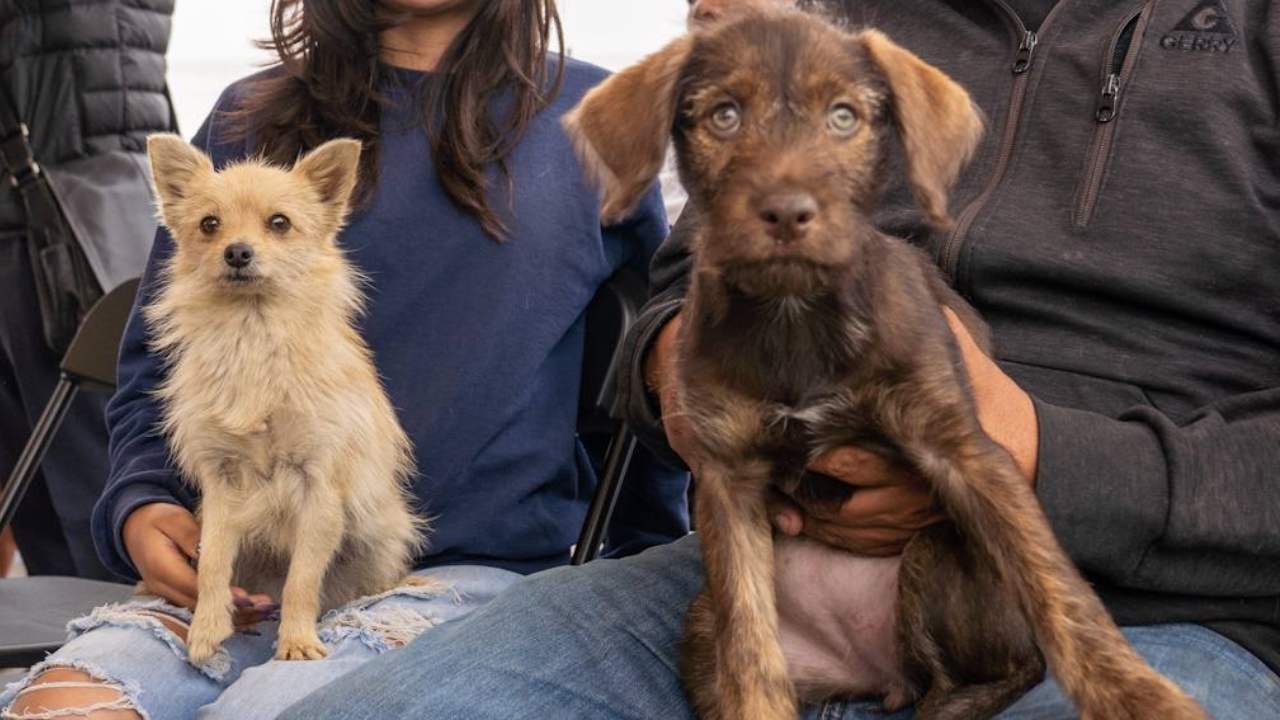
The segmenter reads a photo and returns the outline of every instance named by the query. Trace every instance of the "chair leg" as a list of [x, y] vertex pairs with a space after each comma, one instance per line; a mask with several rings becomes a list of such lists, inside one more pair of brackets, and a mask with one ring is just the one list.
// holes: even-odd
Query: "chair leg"
[[77, 383], [65, 374], [59, 380], [49, 400], [33, 428], [32, 434], [17, 461], [0, 497], [0, 531], [9, 526], [38, 469], [56, 433], [60, 427], [79, 389]]
[[606, 451], [603, 473], [588, 510], [588, 514], [574, 551], [571, 564], [581, 565], [595, 558], [598, 554], [623, 485], [637, 442], [635, 435], [623, 423], [615, 432]]

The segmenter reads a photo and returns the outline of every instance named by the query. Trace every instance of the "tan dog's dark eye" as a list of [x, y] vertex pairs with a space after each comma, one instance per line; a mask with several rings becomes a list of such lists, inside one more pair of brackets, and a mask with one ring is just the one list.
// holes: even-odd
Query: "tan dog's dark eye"
[[268, 223], [269, 228], [274, 232], [283, 234], [291, 228], [291, 222], [287, 216], [277, 213], [269, 218]]
[[741, 125], [741, 112], [735, 103], [727, 102], [719, 105], [714, 109], [710, 118], [711, 128], [719, 135], [729, 135], [735, 133]]
[[209, 235], [216, 233], [220, 226], [220, 221], [218, 217], [214, 216], [205, 216], [200, 222], [199, 226], [202, 233]]
[[839, 135], [850, 135], [858, 128], [858, 117], [853, 107], [845, 103], [833, 105], [828, 114], [828, 125], [832, 131]]

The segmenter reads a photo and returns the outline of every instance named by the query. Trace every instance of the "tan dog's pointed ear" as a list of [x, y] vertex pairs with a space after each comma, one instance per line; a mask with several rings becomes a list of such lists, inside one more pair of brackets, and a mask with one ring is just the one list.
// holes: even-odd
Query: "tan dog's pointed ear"
[[178, 135], [163, 133], [150, 135], [147, 140], [148, 155], [152, 171], [152, 180], [158, 201], [161, 218], [168, 226], [174, 206], [184, 199], [193, 180], [214, 173], [213, 164], [206, 155]]
[[610, 77], [589, 92], [577, 106], [565, 116], [562, 122], [582, 163], [602, 194], [602, 220], [607, 224], [620, 221], [631, 213], [659, 173], [663, 165], [676, 115], [676, 84], [692, 46], [691, 36], [683, 36], [636, 64]]
[[292, 171], [306, 180], [318, 191], [322, 204], [341, 210], [345, 208], [357, 183], [361, 143], [355, 139], [339, 138], [324, 143], [298, 160]]
[[942, 72], [893, 42], [879, 31], [866, 30], [859, 37], [873, 61], [886, 76], [891, 90], [894, 119], [901, 134], [906, 155], [908, 174], [913, 193], [930, 223], [941, 230], [952, 226], [947, 207], [949, 192], [962, 169], [976, 149], [983, 133], [983, 120], [966, 90]]

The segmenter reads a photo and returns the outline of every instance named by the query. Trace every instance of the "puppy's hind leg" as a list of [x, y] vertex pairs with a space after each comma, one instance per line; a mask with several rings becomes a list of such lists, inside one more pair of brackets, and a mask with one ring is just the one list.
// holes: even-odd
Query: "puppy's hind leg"
[[[768, 466], [755, 466], [736, 473], [722, 467], [704, 469], [699, 483], [696, 509], [707, 581], [706, 600], [699, 598], [687, 622], [684, 665], [686, 671], [711, 659], [711, 672], [699, 672], [682, 678], [702, 720], [794, 720], [799, 710], [778, 635], [778, 621], [775, 598], [772, 530], [767, 514], [764, 495], [769, 473]], [[713, 627], [710, 649], [706, 640], [708, 627]]]
[[[290, 481], [307, 490], [305, 501], [298, 504], [294, 541], [283, 595], [276, 658], [286, 660], [321, 659], [329, 653], [319, 638], [316, 625], [321, 605], [322, 583], [343, 538], [345, 530], [345, 516], [342, 495], [332, 477], [331, 463], [315, 463], [305, 467], [292, 467], [283, 472], [296, 473], [301, 476]], [[276, 483], [286, 480], [277, 476]]]
[[1075, 702], [1084, 720], [1205, 720], [1208, 716], [1188, 695], [1167, 679], [1155, 672], [1128, 643], [1102, 604], [1059, 545], [1035, 496], [1010, 455], [982, 432], [975, 418], [956, 414], [921, 415], [919, 408], [944, 409], [947, 401], [935, 398], [933, 403], [900, 404], [895, 414], [907, 457], [928, 482], [968, 543], [986, 556], [1014, 592], [1048, 664], [1066, 694]]
[[200, 505], [200, 553], [197, 563], [198, 596], [192, 622], [187, 635], [188, 657], [193, 664], [201, 665], [211, 658], [224, 640], [233, 633], [231, 584], [240, 540], [240, 531], [231, 522], [232, 502], [230, 495], [229, 479], [223, 472], [211, 471], [201, 482], [202, 497]]

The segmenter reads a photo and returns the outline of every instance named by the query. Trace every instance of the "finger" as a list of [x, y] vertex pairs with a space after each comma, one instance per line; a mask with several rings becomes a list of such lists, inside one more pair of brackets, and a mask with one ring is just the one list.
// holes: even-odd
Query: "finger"
[[187, 593], [175, 586], [169, 584], [161, 580], [153, 579], [147, 582], [147, 589], [154, 594], [177, 606], [193, 610], [196, 605], [196, 598], [194, 594]]
[[822, 455], [809, 464], [809, 469], [838, 479], [847, 483], [861, 487], [874, 487], [892, 484], [898, 480], [899, 470], [891, 463], [878, 454], [856, 447], [839, 447]]
[[900, 554], [913, 534], [889, 528], [851, 528], [845, 525], [825, 521], [809, 517], [805, 521], [804, 534], [814, 539], [830, 545], [844, 549], [859, 555], [880, 557]]
[[869, 488], [856, 493], [839, 508], [836, 514], [842, 521], [852, 525], [890, 525], [913, 518], [918, 519], [932, 515], [938, 511], [931, 494], [924, 490], [901, 485], [878, 488]]
[[239, 629], [248, 629], [268, 619], [271, 613], [250, 609], [237, 609], [233, 614], [233, 624]]
[[172, 545], [168, 547], [161, 547], [149, 554], [147, 567], [144, 572], [148, 585], [161, 584], [171, 589], [174, 593], [190, 599], [193, 606], [198, 586], [196, 572], [187, 559], [176, 547]]
[[776, 490], [771, 490], [767, 497], [768, 512], [776, 529], [788, 536], [798, 536], [803, 529], [803, 513], [799, 506], [792, 500]]
[[189, 559], [197, 559], [200, 536], [200, 526], [192, 515], [186, 513], [181, 515], [174, 515], [158, 525], [161, 532], [172, 541], [177, 548]]

